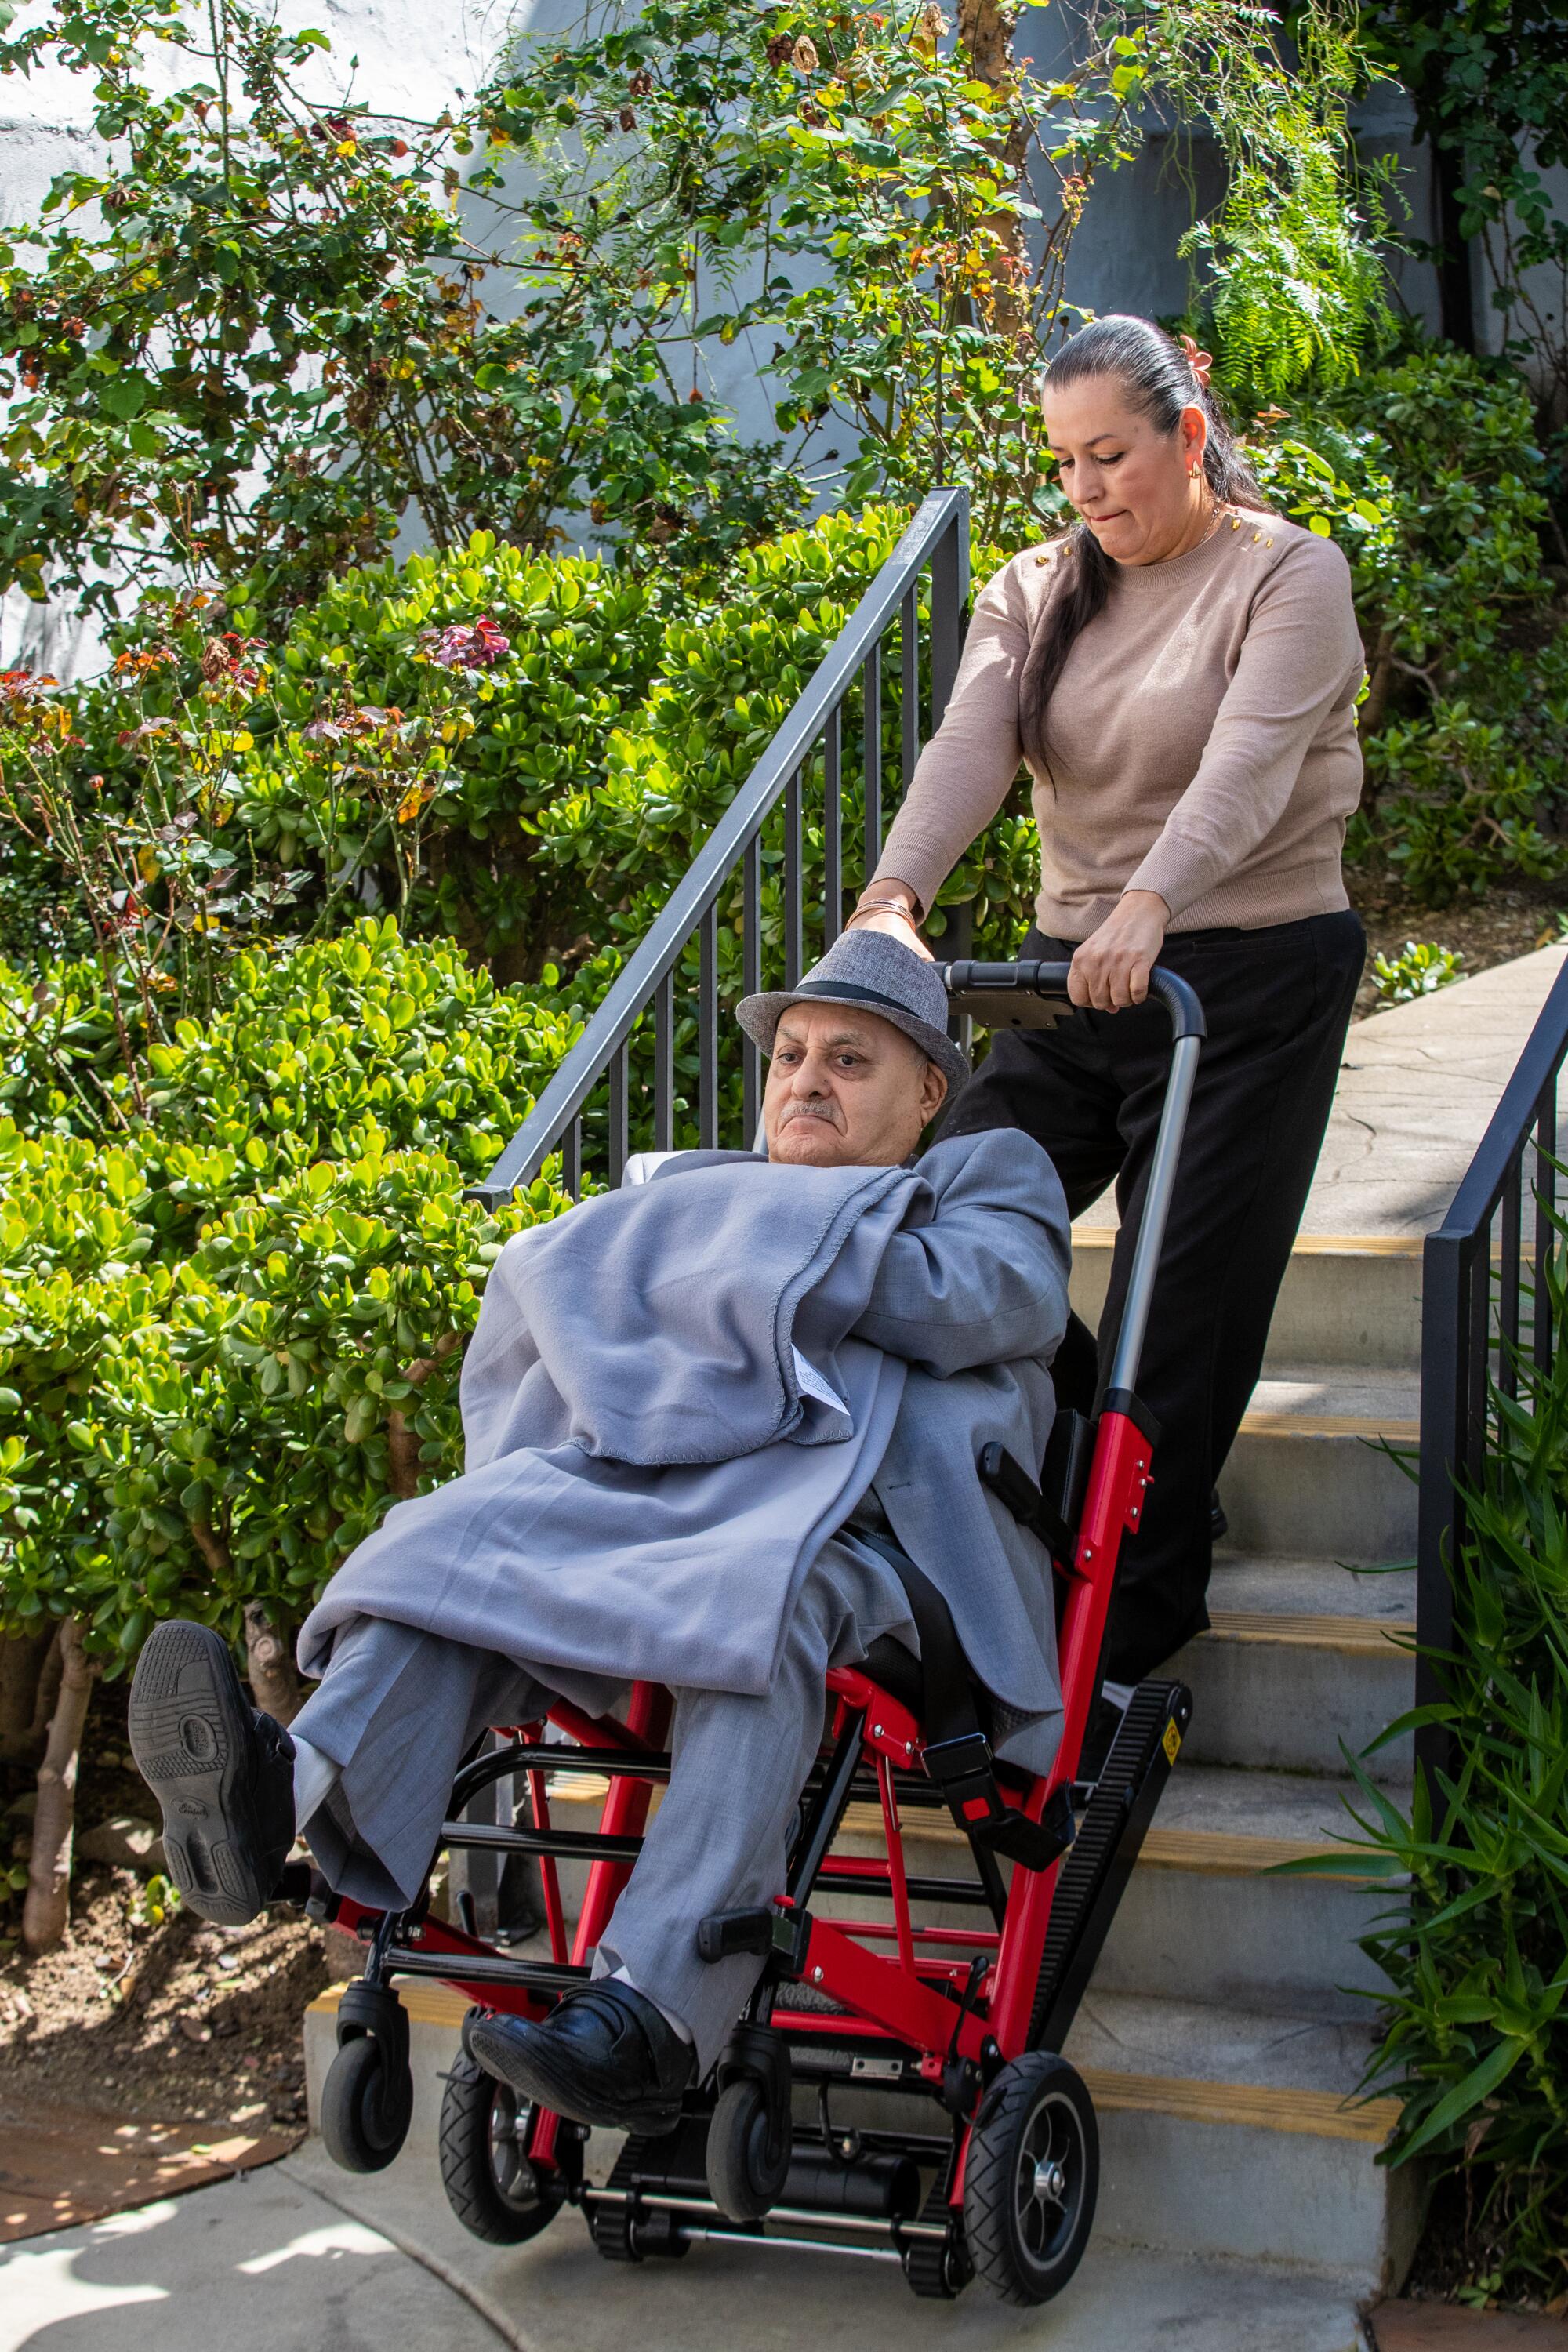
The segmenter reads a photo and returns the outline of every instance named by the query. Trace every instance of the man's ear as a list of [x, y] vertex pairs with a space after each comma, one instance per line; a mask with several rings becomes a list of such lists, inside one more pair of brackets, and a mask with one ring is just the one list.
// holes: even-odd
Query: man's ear
[[935, 1063], [928, 1059], [924, 1062], [921, 1100], [923, 1124], [929, 1125], [942, 1108], [949, 1090], [946, 1075]]

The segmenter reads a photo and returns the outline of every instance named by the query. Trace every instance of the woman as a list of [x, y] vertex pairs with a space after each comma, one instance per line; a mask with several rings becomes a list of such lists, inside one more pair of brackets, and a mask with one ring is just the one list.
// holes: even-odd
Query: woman
[[[1208, 357], [1140, 318], [1106, 317], [1074, 336], [1045, 373], [1043, 397], [1047, 439], [1078, 523], [1065, 537], [1015, 558], [977, 598], [952, 699], [917, 768], [878, 867], [852, 919], [910, 940], [948, 872], [999, 810], [1023, 758], [1031, 772], [1042, 857], [1037, 918], [1021, 953], [1071, 961], [1069, 991], [1081, 1013], [1051, 1033], [1001, 1033], [944, 1123], [948, 1134], [1016, 1124], [1051, 1154], [1076, 1216], [1115, 1181], [1124, 1235], [1136, 1225], [1170, 1058], [1167, 1019], [1145, 996], [1156, 960], [1194, 984], [1208, 1023], [1139, 1386], [1163, 1433], [1142, 1528], [1124, 1548], [1103, 1664], [1108, 1680], [1133, 1684], [1206, 1624], [1214, 1484], [1245, 1412], [1319, 1152], [1365, 948], [1340, 870], [1343, 831], [1362, 788], [1354, 709], [1364, 670], [1345, 559], [1333, 544], [1270, 514], [1208, 384]], [[1114, 1332], [1131, 1253], [1117, 1244], [1103, 1331]]]

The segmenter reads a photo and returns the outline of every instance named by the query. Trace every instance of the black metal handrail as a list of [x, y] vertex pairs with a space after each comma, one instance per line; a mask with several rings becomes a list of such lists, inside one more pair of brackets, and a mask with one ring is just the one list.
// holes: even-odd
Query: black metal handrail
[[[891, 629], [900, 631], [902, 783], [907, 786], [921, 748], [920, 591], [922, 572], [931, 575], [925, 665], [931, 732], [946, 712], [962, 648], [969, 593], [968, 497], [961, 488], [928, 495], [838, 636], [524, 1122], [473, 1194], [492, 1206], [537, 1177], [552, 1154], [561, 1152], [563, 1187], [574, 1196], [582, 1190], [584, 1108], [608, 1081], [607, 1179], [618, 1185], [628, 1152], [629, 1057], [634, 1031], [653, 1013], [653, 1149], [670, 1149], [674, 1132], [677, 971], [689, 944], [698, 941], [696, 1132], [704, 1149], [719, 1140], [719, 918], [739, 867], [742, 992], [752, 993], [763, 986], [763, 832], [773, 812], [783, 805], [783, 985], [793, 986], [804, 969], [805, 891], [803, 789], [805, 772], [820, 748], [823, 788], [822, 936], [825, 948], [841, 929], [843, 885], [844, 708], [858, 685], [862, 691], [865, 873], [869, 876], [880, 854], [882, 835], [882, 653]], [[760, 1055], [747, 1039], [742, 1045], [742, 1132], [750, 1142], [760, 1106]]]
[[[1546, 1274], [1556, 1243], [1557, 1081], [1568, 1052], [1568, 968], [1559, 973], [1477, 1151], [1441, 1223], [1424, 1246], [1418, 1520], [1416, 1705], [1434, 1706], [1445, 1696], [1441, 1660], [1453, 1653], [1454, 1633], [1452, 1571], [1468, 1538], [1466, 1492], [1479, 1490], [1493, 1431], [1492, 1384], [1506, 1397], [1517, 1397], [1521, 1358], [1545, 1374], [1552, 1367], [1555, 1338]], [[1439, 1724], [1418, 1728], [1415, 1757], [1428, 1775], [1451, 1767], [1451, 1735]]]

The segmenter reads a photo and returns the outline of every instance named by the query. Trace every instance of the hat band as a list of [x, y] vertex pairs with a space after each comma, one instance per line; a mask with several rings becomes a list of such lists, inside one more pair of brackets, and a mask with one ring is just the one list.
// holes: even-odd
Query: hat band
[[[789, 993], [793, 999], [811, 997], [884, 1006], [909, 1018], [925, 1021], [925, 1017], [906, 1003], [869, 987], [827, 981], [812, 981], [801, 984]], [[925, 1023], [928, 1027], [937, 1024]]]

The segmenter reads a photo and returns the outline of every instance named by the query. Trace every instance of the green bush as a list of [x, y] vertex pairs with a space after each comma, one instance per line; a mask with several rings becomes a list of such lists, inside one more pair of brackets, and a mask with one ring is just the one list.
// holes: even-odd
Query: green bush
[[1431, 1788], [1421, 1776], [1408, 1811], [1358, 1769], [1364, 1833], [1346, 1864], [1410, 1887], [1365, 1946], [1391, 1981], [1384, 2032], [1368, 2082], [1398, 2092], [1405, 2105], [1389, 2159], [1422, 2158], [1464, 2189], [1458, 2242], [1445, 2249], [1471, 2300], [1495, 2294], [1556, 2297], [1568, 2281], [1568, 1304], [1563, 1285], [1564, 1227], [1560, 1223], [1542, 1310], [1552, 1320], [1557, 1351], [1550, 1372], [1521, 1361], [1517, 1400], [1490, 1391], [1491, 1444], [1481, 1491], [1468, 1503], [1468, 1537], [1455, 1571], [1453, 1656], [1438, 1662], [1447, 1695], [1428, 1714], [1452, 1729], [1458, 1771]]
[[1418, 899], [1436, 906], [1503, 877], [1552, 878], [1568, 869], [1564, 781], [1568, 774], [1568, 630], [1552, 608], [1552, 583], [1543, 562], [1542, 532], [1550, 520], [1544, 468], [1527, 388], [1510, 371], [1442, 347], [1426, 346], [1363, 375], [1290, 418], [1288, 439], [1259, 450], [1264, 485], [1286, 513], [1338, 539], [1351, 560], [1370, 677], [1361, 718], [1367, 768], [1366, 796], [1348, 838], [1352, 857], [1387, 863]]
[[[179, 1606], [232, 1626], [244, 1599], [259, 1600], [287, 1628], [334, 1562], [433, 1462], [455, 1468], [457, 1358], [499, 1236], [565, 1204], [542, 1183], [500, 1220], [460, 1199], [526, 1114], [578, 1027], [572, 1012], [494, 985], [446, 942], [405, 942], [389, 917], [293, 951], [253, 950], [236, 959], [229, 1003], [209, 1024], [180, 1021], [171, 1042], [149, 1048], [147, 1113], [114, 1145], [60, 1131], [49, 1069], [20, 1100], [37, 1116], [38, 1133], [0, 1122], [0, 1629], [22, 1630], [47, 1613], [82, 1616], [99, 1651], [132, 1655], [152, 1616]], [[25, 996], [17, 975], [0, 972], [0, 1006]]]
[[[610, 734], [641, 709], [659, 652], [659, 614], [653, 588], [595, 562], [527, 554], [480, 532], [455, 555], [418, 554], [346, 576], [295, 618], [271, 687], [277, 719], [247, 759], [232, 821], [285, 867], [308, 859], [321, 887], [369, 875], [385, 902], [404, 905], [416, 884], [420, 921], [434, 919], [509, 977], [539, 968], [545, 946], [579, 918], [584, 894], [563, 900], [563, 869], [533, 856], [540, 819], [563, 800], [600, 787]], [[474, 667], [444, 666], [443, 646], [460, 656], [467, 638]], [[428, 845], [422, 873], [408, 850], [422, 833]], [[481, 621], [497, 635], [474, 644]]]

